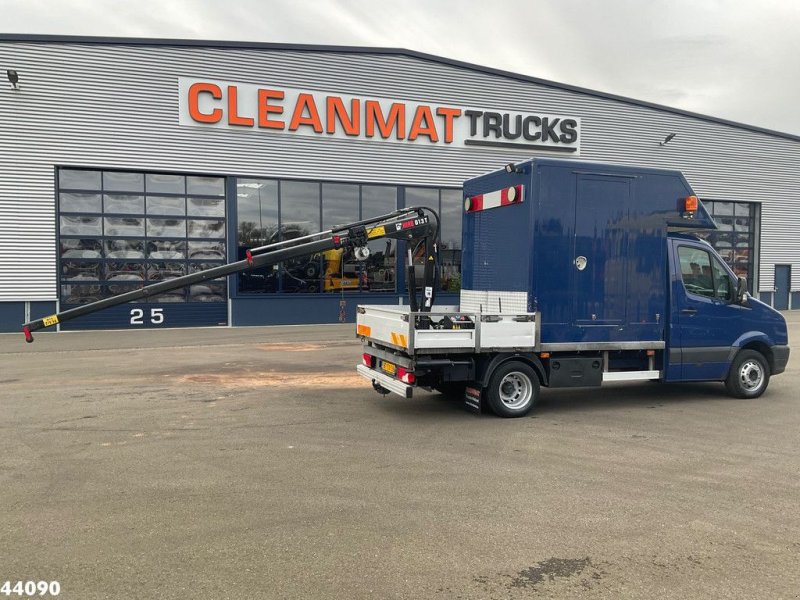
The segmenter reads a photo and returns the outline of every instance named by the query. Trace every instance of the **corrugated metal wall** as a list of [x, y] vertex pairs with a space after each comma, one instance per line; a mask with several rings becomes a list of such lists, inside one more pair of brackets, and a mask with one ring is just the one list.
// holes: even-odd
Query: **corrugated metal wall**
[[[512, 161], [531, 157], [529, 152], [467, 148], [443, 148], [289, 136], [256, 130], [228, 130], [178, 126], [177, 77], [205, 78], [459, 105], [568, 115], [582, 118], [582, 159], [681, 169], [703, 199], [762, 202], [761, 268], [758, 289], [773, 289], [773, 263], [793, 264], [792, 290], [800, 290], [800, 216], [800, 142], [633, 104], [408, 55], [271, 49], [11, 42], [0, 42], [0, 64], [19, 71], [21, 90], [0, 85], [0, 301], [56, 299], [53, 165], [65, 165], [449, 186]], [[678, 134], [666, 147], [657, 145], [670, 131]]]

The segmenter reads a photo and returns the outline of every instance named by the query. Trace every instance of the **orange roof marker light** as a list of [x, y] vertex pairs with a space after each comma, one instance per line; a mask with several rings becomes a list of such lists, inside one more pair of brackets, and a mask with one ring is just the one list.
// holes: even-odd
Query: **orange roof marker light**
[[693, 218], [699, 207], [699, 201], [696, 195], [690, 195], [685, 198], [684, 203], [684, 212], [683, 217], [688, 219]]

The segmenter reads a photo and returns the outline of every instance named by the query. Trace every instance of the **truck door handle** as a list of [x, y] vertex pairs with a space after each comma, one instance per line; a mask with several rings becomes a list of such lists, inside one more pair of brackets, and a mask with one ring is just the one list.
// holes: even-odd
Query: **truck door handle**
[[687, 308], [681, 310], [681, 314], [688, 315], [694, 315], [697, 313], [697, 309], [693, 308]]

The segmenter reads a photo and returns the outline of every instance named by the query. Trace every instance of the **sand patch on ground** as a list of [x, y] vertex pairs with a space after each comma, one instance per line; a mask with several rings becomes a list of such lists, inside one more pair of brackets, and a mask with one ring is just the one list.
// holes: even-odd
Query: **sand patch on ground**
[[257, 348], [265, 351], [284, 352], [307, 352], [320, 350], [324, 348], [323, 344], [307, 343], [267, 343], [265, 344], [260, 344], [256, 346]]
[[325, 374], [321, 373], [274, 372], [243, 372], [239, 373], [209, 374], [193, 374], [180, 376], [176, 379], [176, 383], [191, 383], [230, 387], [305, 387], [328, 388], [369, 387], [370, 383], [360, 376], [353, 372], [341, 372]]

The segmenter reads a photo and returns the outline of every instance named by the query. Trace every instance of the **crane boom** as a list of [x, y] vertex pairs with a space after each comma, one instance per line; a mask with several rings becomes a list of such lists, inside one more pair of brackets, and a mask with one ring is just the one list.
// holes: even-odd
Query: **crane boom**
[[[306, 255], [311, 255], [333, 249], [357, 249], [365, 247], [369, 241], [385, 238], [407, 240], [422, 239], [426, 248], [426, 256], [433, 258], [437, 253], [436, 245], [439, 229], [439, 218], [435, 211], [426, 207], [411, 207], [376, 217], [338, 226], [328, 230], [302, 237], [263, 246], [247, 250], [245, 259], [154, 284], [24, 323], [22, 329], [27, 342], [33, 342], [32, 332], [61, 323], [114, 306], [146, 298], [200, 282], [215, 279]], [[422, 309], [430, 311], [433, 301], [436, 258], [426, 263], [425, 274], [426, 299]], [[416, 307], [417, 301], [414, 281], [409, 281], [409, 303]], [[434, 224], [426, 212], [435, 218]]]

